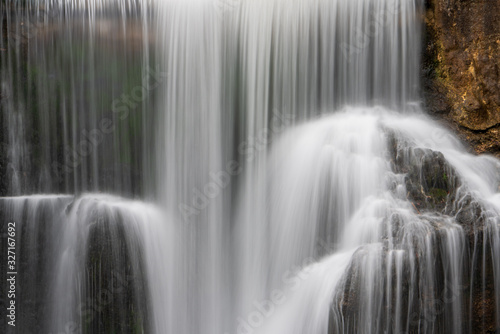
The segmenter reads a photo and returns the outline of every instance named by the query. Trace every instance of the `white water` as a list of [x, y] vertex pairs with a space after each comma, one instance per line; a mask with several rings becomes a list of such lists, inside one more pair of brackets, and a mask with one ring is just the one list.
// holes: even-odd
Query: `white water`
[[[326, 253], [326, 259], [304, 271], [313, 273], [300, 282], [304, 287], [287, 297], [293, 301], [279, 307], [280, 316], [269, 318], [271, 325], [262, 327], [262, 333], [325, 333], [329, 323], [334, 333], [346, 332], [379, 333], [384, 332], [405, 333], [416, 327], [425, 332], [462, 333], [464, 279], [469, 280], [463, 266], [469, 258], [464, 232], [453, 216], [418, 212], [407, 198], [403, 174], [395, 174], [391, 168], [387, 136], [389, 131], [396, 131], [414, 147], [439, 148], [456, 169], [464, 183], [490, 211], [486, 229], [498, 229], [499, 204], [497, 195], [499, 162], [494, 158], [475, 157], [465, 154], [459, 142], [446, 131], [422, 116], [402, 116], [380, 108], [349, 109], [293, 129], [277, 143], [269, 158], [268, 177], [258, 195], [264, 197], [264, 207], [254, 208], [252, 212], [266, 212], [265, 221], [253, 225], [254, 234], [252, 240], [243, 228], [240, 236], [256, 249], [266, 249], [260, 254], [255, 251], [254, 267], [246, 265], [248, 280], [242, 291], [263, 289], [255, 300], [268, 300], [272, 289], [281, 289], [286, 282], [282, 274], [305, 259]], [[355, 316], [346, 316], [339, 307], [347, 296], [342, 293], [350, 286], [341, 280], [348, 263], [360, 284], [346, 293], [361, 298]], [[434, 321], [436, 316], [442, 316], [447, 327], [439, 328]], [[438, 302], [445, 310], [436, 310], [436, 305], [423, 303], [425, 299]], [[491, 230], [489, 236], [496, 241], [499, 233]], [[443, 264], [436, 263], [436, 256], [442, 257]], [[333, 302], [332, 316], [328, 312], [329, 304]], [[471, 169], [480, 167], [481, 175]], [[402, 284], [408, 284], [407, 291], [403, 291]], [[492, 246], [493, 257], [499, 255]], [[241, 314], [252, 314], [250, 308]], [[260, 334], [260, 326], [253, 327]]]
[[[163, 315], [168, 312], [169, 288], [174, 275], [168, 271], [174, 256], [173, 247], [175, 234], [169, 229], [173, 221], [152, 205], [99, 194], [87, 194], [79, 198], [61, 195], [48, 195], [2, 198], [2, 213], [17, 223], [17, 233], [24, 236], [21, 240], [27, 244], [17, 243], [18, 257], [31, 260], [31, 264], [21, 269], [30, 269], [29, 273], [20, 272], [22, 283], [26, 279], [36, 282], [41, 282], [43, 289], [37, 292], [51, 309], [39, 324], [39, 330], [49, 333], [79, 333], [88, 331], [103, 332], [107, 329], [100, 324], [103, 310], [109, 311], [107, 307], [123, 307], [125, 312], [128, 307], [138, 307], [137, 312], [144, 312], [138, 300], [117, 302], [112, 296], [124, 297], [124, 290], [140, 299], [141, 289], [147, 284], [147, 299], [150, 304], [149, 325], [137, 324], [140, 328], [144, 327], [155, 333], [168, 333], [163, 320]], [[21, 331], [27, 332], [33, 330], [21, 323]], [[117, 322], [126, 322], [128, 318], [118, 318]], [[41, 262], [46, 262], [46, 268], [39, 268]], [[102, 248], [97, 254], [91, 251]], [[46, 230], [40, 231], [41, 226]]]
[[[28, 290], [21, 300], [45, 300], [32, 307], [45, 333], [93, 333], [122, 332], [170, 334], [293, 333], [466, 333], [477, 327], [474, 299], [481, 293], [495, 304], [496, 320], [500, 324], [500, 227], [499, 162], [495, 158], [471, 156], [455, 137], [425, 116], [419, 106], [420, 0], [248, 0], [62, 1], [30, 1], [28, 8], [8, 0], [0, 24], [19, 36], [20, 22], [29, 22], [29, 36], [1, 39], [0, 49], [9, 50], [1, 62], [2, 114], [5, 130], [7, 194], [12, 196], [63, 191], [77, 196], [38, 195], [0, 198], [4, 217], [20, 222], [25, 244], [41, 237], [51, 247], [46, 253], [22, 252], [20, 256], [37, 268], [33, 274], [43, 276], [39, 294]], [[404, 171], [398, 170], [392, 152], [395, 137], [399, 162], [417, 166], [421, 182], [429, 178], [421, 148], [440, 152], [457, 176], [457, 195], [442, 209], [419, 210], [409, 196]], [[118, 292], [112, 289], [116, 272], [134, 279]], [[101, 137], [87, 140], [91, 146], [87, 153], [79, 149], [90, 130], [99, 130]], [[467, 225], [468, 218], [480, 207], [482, 220]], [[113, 193], [139, 200], [101, 194], [80, 194], [86, 191]], [[102, 303], [102, 291], [111, 291], [113, 301]], [[26, 323], [18, 332], [31, 333], [37, 326]], [[113, 122], [112, 130], [103, 129], [104, 118]], [[147, 88], [139, 98], [134, 91]]]

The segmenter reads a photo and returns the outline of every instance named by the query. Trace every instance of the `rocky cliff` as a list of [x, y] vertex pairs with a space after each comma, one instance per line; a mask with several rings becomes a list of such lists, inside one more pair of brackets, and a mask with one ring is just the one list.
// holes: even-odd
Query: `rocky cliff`
[[431, 114], [443, 120], [456, 130], [465, 141], [469, 142], [477, 153], [490, 153], [500, 157], [500, 0], [426, 0], [424, 19], [426, 27], [426, 32], [424, 40], [422, 70], [423, 75], [422, 82], [426, 107]]

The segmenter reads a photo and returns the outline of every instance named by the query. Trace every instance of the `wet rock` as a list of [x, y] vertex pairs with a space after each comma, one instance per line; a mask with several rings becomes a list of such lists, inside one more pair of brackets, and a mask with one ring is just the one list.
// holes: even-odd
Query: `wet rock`
[[395, 173], [405, 174], [405, 184], [407, 192], [407, 198], [419, 212], [431, 211], [441, 213], [451, 204], [449, 200], [456, 199], [456, 192], [461, 183], [454, 170], [446, 161], [442, 153], [422, 148], [412, 147], [400, 139], [396, 139], [395, 135], [392, 135], [391, 144], [392, 147], [391, 154], [392, 167]]
[[144, 333], [147, 321], [145, 312], [146, 308], [146, 281], [142, 275], [144, 268], [133, 268], [137, 265], [131, 260], [129, 254], [141, 251], [126, 243], [127, 237], [120, 217], [114, 218], [108, 217], [102, 212], [96, 212], [94, 218], [89, 221], [89, 241], [86, 259], [87, 287], [83, 290], [86, 295], [84, 304], [85, 314], [83, 326], [88, 332], [97, 333]]

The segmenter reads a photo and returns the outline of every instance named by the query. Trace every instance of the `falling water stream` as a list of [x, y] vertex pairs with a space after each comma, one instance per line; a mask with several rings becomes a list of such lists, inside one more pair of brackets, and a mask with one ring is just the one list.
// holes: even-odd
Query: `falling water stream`
[[[130, 333], [183, 334], [490, 333], [500, 330], [500, 161], [490, 156], [472, 156], [458, 138], [424, 114], [419, 91], [422, 0], [33, 0], [0, 3], [0, 121], [0, 207], [2, 254], [7, 253], [7, 222], [16, 222], [16, 326], [8, 325], [6, 284], [0, 287], [2, 333]], [[8, 271], [2, 259], [0, 280], [5, 283]]]

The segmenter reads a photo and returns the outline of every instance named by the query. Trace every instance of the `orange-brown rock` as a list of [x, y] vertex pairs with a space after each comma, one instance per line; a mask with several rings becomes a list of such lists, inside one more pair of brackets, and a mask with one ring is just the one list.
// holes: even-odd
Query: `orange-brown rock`
[[426, 25], [423, 60], [423, 87], [426, 106], [430, 113], [445, 120], [456, 129], [463, 139], [470, 143], [477, 153], [491, 153], [500, 157], [500, 0], [427, 0], [424, 17]]

